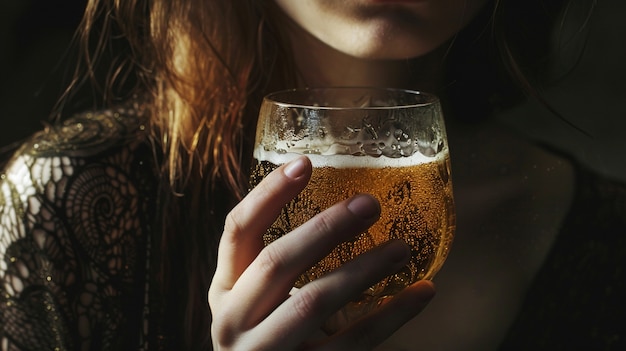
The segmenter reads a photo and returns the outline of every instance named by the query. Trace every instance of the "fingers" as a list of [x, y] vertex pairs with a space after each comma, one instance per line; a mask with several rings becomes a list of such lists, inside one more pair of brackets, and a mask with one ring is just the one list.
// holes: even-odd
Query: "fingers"
[[[261, 236], [275, 220], [283, 207], [305, 187], [311, 175], [312, 170], [309, 158], [301, 157], [271, 173], [228, 215], [218, 251], [218, 266], [209, 291], [209, 302], [214, 317], [211, 332], [220, 345], [254, 346], [258, 349], [294, 348], [301, 345], [331, 315], [350, 300], [375, 283], [404, 266], [410, 254], [408, 247], [403, 243], [394, 240], [360, 256], [336, 270], [308, 284], [290, 298], [288, 294], [296, 278], [304, 271], [324, 257], [340, 243], [364, 231], [379, 218], [380, 208], [377, 200], [368, 195], [359, 195], [341, 202], [324, 211], [291, 232], [264, 248]], [[375, 346], [421, 310], [432, 293], [432, 284], [422, 283], [410, 288], [380, 308], [375, 314], [376, 318], [365, 318], [344, 332], [326, 340], [337, 346], [352, 349], [353, 343]]]
[[[406, 264], [410, 256], [410, 251], [407, 245], [400, 241], [391, 241], [368, 252], [345, 264], [340, 268], [328, 274], [309, 283], [288, 299], [260, 324], [255, 333], [270, 335], [284, 334], [280, 339], [281, 345], [297, 345], [319, 327], [329, 317], [349, 301], [357, 297], [368, 288], [385, 277], [397, 271]], [[266, 345], [268, 350], [276, 345]], [[284, 330], [290, 330], [286, 334]]]
[[283, 206], [299, 193], [306, 186], [311, 174], [311, 163], [307, 157], [302, 156], [280, 167], [275, 171], [271, 173], [242, 200], [227, 216], [223, 233], [218, 250], [217, 270], [212, 283], [212, 290], [229, 290], [241, 274], [256, 257], [263, 247], [262, 235], [277, 217]]
[[328, 254], [335, 247], [340, 243], [360, 233], [366, 229], [378, 219], [380, 209], [377, 200], [368, 195], [359, 195], [341, 202], [324, 211], [290, 233], [280, 238], [264, 249], [245, 271], [230, 292], [232, 296], [237, 296], [237, 308], [228, 312], [234, 318], [241, 317], [242, 327], [247, 328], [259, 322], [284, 301], [297, 277]]
[[370, 350], [380, 344], [406, 323], [420, 313], [435, 295], [434, 285], [431, 281], [423, 280], [417, 282], [403, 290], [384, 304], [364, 318], [356, 323], [348, 329], [332, 337], [331, 341], [326, 343], [318, 350]]

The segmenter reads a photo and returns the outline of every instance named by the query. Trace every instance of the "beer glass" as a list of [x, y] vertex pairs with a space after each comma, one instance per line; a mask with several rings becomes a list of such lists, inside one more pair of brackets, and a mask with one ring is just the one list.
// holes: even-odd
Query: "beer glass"
[[376, 197], [381, 205], [381, 217], [371, 228], [353, 240], [340, 245], [326, 257], [300, 276], [294, 287], [298, 288], [331, 271], [360, 254], [390, 239], [403, 239], [411, 248], [411, 261], [400, 271], [382, 280], [364, 291], [328, 321], [326, 329], [331, 332], [369, 312], [383, 301], [417, 280], [433, 278], [446, 259], [453, 238], [455, 223], [449, 152], [441, 106], [436, 96], [423, 92], [382, 88], [337, 87], [339, 88], [299, 89], [276, 92], [265, 97], [261, 107], [257, 127], [250, 186], [257, 184], [272, 170], [302, 154], [308, 155], [313, 165], [312, 177], [305, 190], [284, 208], [280, 216], [264, 235], [266, 245], [288, 233], [331, 205], [358, 193], [368, 193]]

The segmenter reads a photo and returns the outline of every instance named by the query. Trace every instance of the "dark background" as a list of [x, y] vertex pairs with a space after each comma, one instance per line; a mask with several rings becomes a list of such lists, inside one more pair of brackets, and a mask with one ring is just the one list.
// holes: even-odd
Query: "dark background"
[[[502, 115], [504, 121], [533, 137], [572, 152], [578, 159], [605, 174], [626, 180], [626, 19], [626, 0], [599, 0], [598, 5], [586, 28], [588, 40], [585, 44], [585, 50], [576, 69], [555, 87], [545, 92], [548, 101], [570, 121], [586, 131], [590, 136], [577, 131], [553, 116], [537, 103], [531, 102]], [[83, 11], [85, 0], [4, 0], [0, 6], [0, 115], [3, 122], [0, 128], [0, 147], [19, 140], [40, 128], [52, 112], [57, 99], [67, 85], [73, 69], [72, 58], [68, 51], [68, 46]], [[561, 39], [560, 44], [567, 50], [575, 52], [576, 45]], [[564, 58], [563, 67], [568, 67], [572, 59]], [[564, 28], [565, 32], [576, 32], [580, 28]]]
[[[581, 161], [607, 175], [626, 180], [626, 0], [597, 0], [597, 6], [584, 30], [579, 25], [561, 28], [564, 34], [556, 41], [565, 53], [561, 63], [555, 70], [562, 72], [571, 68], [573, 61], [577, 62], [576, 68], [565, 76], [556, 87], [547, 90], [544, 94], [550, 104], [566, 118], [590, 135], [584, 135], [556, 118], [538, 103], [531, 102], [504, 114], [503, 119], [533, 137], [571, 152]], [[587, 16], [586, 8], [581, 10], [585, 1], [573, 0], [570, 11], [573, 16]], [[586, 32], [586, 42], [572, 39], [577, 31]], [[579, 55], [581, 47], [585, 47], [582, 56]]]
[[74, 66], [67, 64], [72, 58], [68, 49], [74, 30], [80, 21], [86, 0], [4, 0], [0, 6], [0, 116], [2, 123], [0, 130], [0, 145], [5, 145], [25, 137], [43, 126], [42, 122], [48, 119], [58, 98], [68, 84]]

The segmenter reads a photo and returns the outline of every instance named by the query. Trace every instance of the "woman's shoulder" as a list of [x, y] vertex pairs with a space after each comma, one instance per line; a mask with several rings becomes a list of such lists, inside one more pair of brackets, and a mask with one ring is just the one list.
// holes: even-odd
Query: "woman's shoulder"
[[[147, 125], [148, 120], [143, 108], [136, 104], [130, 104], [113, 108], [81, 112], [60, 122], [46, 125], [44, 129], [35, 133], [28, 138], [3, 162], [2, 179], [6, 179], [12, 175], [22, 174], [25, 168], [32, 172], [38, 169], [36, 165], [50, 162], [52, 168], [61, 168], [66, 171], [75, 166], [100, 163], [110, 161], [122, 166], [126, 163], [137, 161], [137, 157], [146, 156], [139, 151], [149, 146], [150, 140]], [[40, 178], [42, 180], [54, 174], [42, 174]]]
[[625, 342], [623, 325], [626, 320], [626, 308], [622, 302], [626, 289], [626, 234], [626, 181], [608, 176], [574, 161], [576, 188], [570, 211], [563, 223], [551, 250], [528, 293], [517, 320], [501, 349], [506, 350], [519, 350], [568, 347], [590, 349], [622, 349]]
[[80, 113], [59, 123], [49, 125], [26, 140], [5, 163], [0, 175], [0, 213], [6, 221], [10, 217], [19, 222], [28, 221], [28, 214], [39, 213], [42, 206], [50, 206], [58, 210], [69, 205], [74, 201], [92, 201], [94, 194], [106, 195], [112, 198], [117, 196], [125, 202], [132, 201], [140, 193], [145, 199], [154, 193], [157, 170], [156, 158], [146, 124], [147, 120], [140, 108], [128, 106]]
[[61, 122], [47, 125], [44, 129], [34, 134], [26, 140], [14, 156], [27, 155], [34, 157], [46, 157], [55, 156], [78, 157], [84, 158], [100, 154], [125, 145], [136, 144], [146, 138], [146, 128], [147, 116], [139, 105], [134, 104], [129, 106], [122, 106], [106, 109], [81, 112]]
[[[30, 138], [14, 153], [0, 174], [0, 316], [0, 321], [10, 321], [11, 329], [2, 331], [6, 340], [38, 349], [53, 349], [50, 345], [57, 341], [70, 345], [80, 345], [96, 335], [103, 335], [101, 342], [113, 348], [125, 338], [136, 338], [140, 333], [138, 318], [143, 307], [147, 248], [155, 216], [157, 169], [154, 154], [141, 112], [132, 108], [117, 108], [78, 114], [58, 124], [50, 125]], [[98, 330], [90, 330], [86, 325], [98, 326]]]

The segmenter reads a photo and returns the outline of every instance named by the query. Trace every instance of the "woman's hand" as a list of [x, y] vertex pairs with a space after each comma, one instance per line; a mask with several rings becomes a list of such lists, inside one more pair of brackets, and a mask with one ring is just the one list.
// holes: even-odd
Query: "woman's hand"
[[293, 295], [289, 295], [292, 285], [299, 275], [326, 255], [338, 244], [364, 231], [378, 219], [380, 211], [378, 202], [370, 195], [358, 195], [333, 206], [265, 248], [261, 236], [277, 217], [283, 206], [305, 187], [311, 175], [311, 164], [307, 157], [301, 157], [275, 170], [265, 179], [228, 215], [219, 247], [217, 269], [209, 291], [209, 304], [213, 315], [212, 336], [215, 350], [291, 350], [295, 349], [336, 350], [366, 350], [375, 347], [406, 322], [420, 312], [434, 294], [432, 283], [423, 281], [411, 286], [369, 315], [333, 335], [314, 339], [324, 321], [349, 301], [368, 287], [404, 266], [409, 259], [409, 249], [403, 242], [392, 241], [362, 255], [338, 269], [306, 285]]

